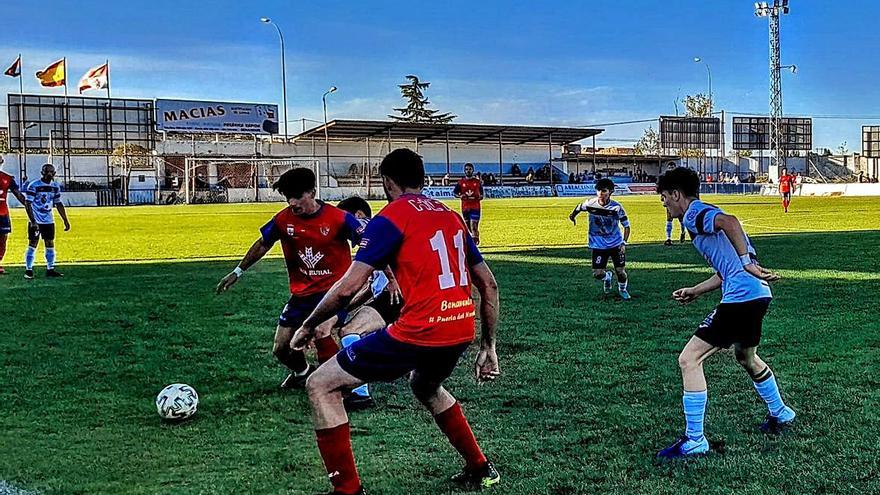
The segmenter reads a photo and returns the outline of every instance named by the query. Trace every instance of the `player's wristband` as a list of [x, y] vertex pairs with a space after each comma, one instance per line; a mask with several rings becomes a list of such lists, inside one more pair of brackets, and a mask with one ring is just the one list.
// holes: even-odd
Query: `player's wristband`
[[744, 267], [751, 264], [754, 264], [754, 261], [749, 253], [740, 256], [739, 258], [741, 262]]
[[233, 271], [239, 278], [243, 275], [244, 271], [240, 266], [236, 266]]

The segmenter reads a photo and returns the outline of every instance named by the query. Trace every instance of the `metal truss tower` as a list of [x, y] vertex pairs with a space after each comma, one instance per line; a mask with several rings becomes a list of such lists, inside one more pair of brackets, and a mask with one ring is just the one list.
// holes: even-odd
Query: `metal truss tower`
[[781, 122], [783, 114], [782, 107], [782, 92], [781, 75], [780, 48], [779, 17], [789, 12], [788, 0], [774, 0], [772, 6], [765, 2], [755, 3], [755, 15], [759, 17], [769, 17], [769, 42], [770, 50], [769, 55], [770, 71], [770, 147], [775, 156], [774, 164], [781, 168], [785, 166], [785, 152], [782, 145]]

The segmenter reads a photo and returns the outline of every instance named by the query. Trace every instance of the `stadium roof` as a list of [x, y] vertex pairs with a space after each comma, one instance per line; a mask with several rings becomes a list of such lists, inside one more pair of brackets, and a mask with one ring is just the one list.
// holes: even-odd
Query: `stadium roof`
[[452, 143], [508, 145], [564, 145], [600, 134], [605, 129], [502, 125], [466, 124], [449, 123], [437, 124], [387, 121], [351, 120], [334, 120], [326, 124], [305, 131], [294, 137], [294, 140], [310, 138], [324, 139], [325, 127], [329, 139], [344, 140], [364, 140], [368, 138], [410, 140], [415, 140], [421, 143]]

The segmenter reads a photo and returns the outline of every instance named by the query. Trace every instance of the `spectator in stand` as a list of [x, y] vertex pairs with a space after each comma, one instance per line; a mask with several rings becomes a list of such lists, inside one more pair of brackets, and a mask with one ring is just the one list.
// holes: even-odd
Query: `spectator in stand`
[[572, 184], [576, 183], [576, 178], [574, 172], [572, 172], [569, 174], [568, 183]]
[[511, 175], [515, 177], [518, 177], [522, 175], [521, 170], [518, 164], [514, 163], [511, 168]]
[[525, 178], [527, 184], [533, 184], [535, 180], [535, 175], [533, 169], [530, 167], [527, 172]]
[[449, 173], [446, 173], [443, 177], [441, 182], [443, 186], [449, 186], [450, 182], [450, 177]]
[[858, 183], [861, 183], [870, 182], [870, 177], [869, 175], [867, 181], [864, 173], [865, 172], [860, 170], [858, 174]]
[[734, 174], [732, 183], [735, 184], [740, 184], [741, 182], [738, 174]]
[[348, 173], [348, 175], [352, 175], [353, 176], [358, 174], [359, 172], [359, 168], [357, 164], [356, 163], [352, 163], [349, 168]]

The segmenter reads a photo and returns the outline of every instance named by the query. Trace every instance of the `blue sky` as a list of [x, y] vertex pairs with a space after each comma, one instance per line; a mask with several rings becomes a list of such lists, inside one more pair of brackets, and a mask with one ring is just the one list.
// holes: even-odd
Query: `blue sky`
[[[654, 118], [661, 114], [674, 114], [676, 97], [706, 91], [706, 68], [692, 61], [698, 55], [711, 66], [716, 110], [767, 113], [768, 104], [768, 20], [754, 17], [752, 2], [744, 0], [675, 0], [503, 2], [450, 0], [437, 2], [263, 0], [248, 2], [220, 0], [205, 2], [159, 0], [121, 2], [0, 0], [5, 21], [0, 36], [0, 62], [5, 68], [19, 52], [23, 54], [25, 91], [61, 95], [62, 89], [39, 88], [32, 73], [67, 55], [72, 86], [88, 68], [110, 59], [114, 97], [171, 97], [280, 103], [279, 41], [273, 28], [257, 21], [268, 15], [284, 30], [287, 56], [289, 119], [321, 118], [321, 94], [332, 84], [340, 90], [329, 98], [330, 117], [383, 119], [400, 101], [397, 85], [410, 73], [432, 82], [428, 95], [436, 109], [457, 113], [459, 122], [481, 123], [581, 125]], [[791, 0], [792, 13], [782, 19], [782, 63], [798, 65], [798, 74], [783, 74], [784, 108], [787, 114], [856, 117], [814, 120], [814, 145], [835, 148], [845, 140], [852, 151], [860, 147], [860, 126], [880, 116], [880, 64], [876, 64], [880, 38], [880, 2], [858, 1]], [[607, 127], [604, 138], [637, 139], [648, 124]], [[0, 76], [0, 92], [18, 92], [18, 80]], [[1, 109], [0, 123], [6, 121], [5, 97]]]

